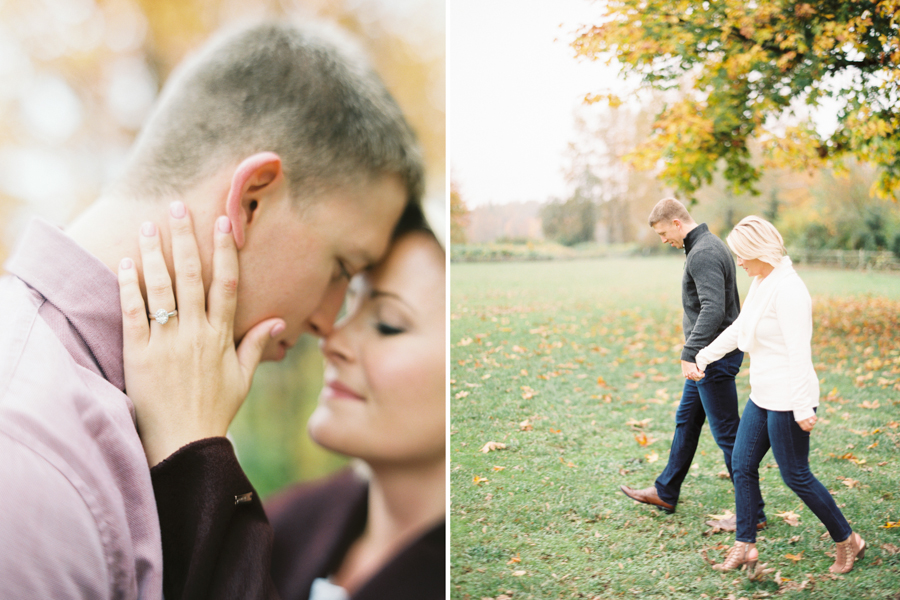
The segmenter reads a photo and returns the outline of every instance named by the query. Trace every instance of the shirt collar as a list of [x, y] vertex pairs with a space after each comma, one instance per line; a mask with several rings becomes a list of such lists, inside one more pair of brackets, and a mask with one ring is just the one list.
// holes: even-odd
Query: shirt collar
[[16, 250], [6, 264], [7, 271], [18, 277], [35, 290], [64, 315], [91, 352], [104, 378], [124, 392], [123, 344], [122, 321], [117, 276], [108, 267], [69, 237], [59, 228], [37, 218], [29, 223]]
[[689, 232], [684, 239], [684, 251], [686, 255], [689, 253], [692, 247], [704, 233], [709, 233], [708, 226], [704, 223], [702, 223]]

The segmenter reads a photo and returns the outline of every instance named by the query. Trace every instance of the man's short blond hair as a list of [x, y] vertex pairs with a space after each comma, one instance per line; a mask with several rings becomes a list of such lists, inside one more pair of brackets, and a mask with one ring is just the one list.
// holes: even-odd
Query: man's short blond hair
[[778, 265], [786, 253], [782, 236], [773, 224], [757, 216], [750, 215], [741, 220], [727, 236], [726, 241], [733, 252], [740, 258], [749, 260], [758, 259], [773, 266]]
[[657, 223], [672, 223], [674, 219], [678, 219], [683, 222], [692, 223], [693, 221], [685, 206], [681, 202], [674, 198], [666, 198], [659, 201], [652, 210], [648, 219], [651, 228]]

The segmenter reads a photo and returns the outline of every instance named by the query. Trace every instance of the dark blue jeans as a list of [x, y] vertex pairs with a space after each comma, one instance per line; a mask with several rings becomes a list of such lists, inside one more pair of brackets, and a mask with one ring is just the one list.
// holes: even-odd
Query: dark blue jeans
[[809, 433], [802, 430], [796, 422], [791, 411], [771, 411], [757, 407], [751, 399], [747, 402], [740, 424], [735, 445], [733, 462], [737, 523], [736, 540], [752, 543], [756, 540], [756, 522], [751, 516], [756, 514], [761, 502], [761, 494], [759, 486], [759, 465], [770, 447], [785, 483], [824, 524], [835, 542], [845, 541], [853, 531], [826, 488], [815, 478], [809, 467]]
[[[707, 366], [704, 378], [697, 382], [685, 380], [682, 397], [676, 415], [676, 427], [667, 466], [654, 483], [660, 498], [669, 504], [677, 505], [681, 486], [689, 471], [698, 443], [704, 422], [708, 419], [713, 438], [722, 451], [728, 472], [732, 475], [732, 455], [740, 420], [735, 380], [743, 359], [743, 352], [737, 351]], [[759, 511], [760, 521], [766, 520], [761, 506]]]

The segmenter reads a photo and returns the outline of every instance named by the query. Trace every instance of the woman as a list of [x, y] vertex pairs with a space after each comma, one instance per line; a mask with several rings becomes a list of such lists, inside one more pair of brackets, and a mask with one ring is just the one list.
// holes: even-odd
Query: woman
[[[413, 219], [402, 222], [388, 255], [380, 265], [352, 280], [348, 314], [322, 337], [321, 346], [326, 362], [325, 385], [308, 428], [312, 439], [326, 448], [359, 459], [357, 466], [325, 481], [288, 489], [265, 506], [272, 529], [224, 434], [246, 393], [268, 334], [277, 335], [280, 319], [271, 319], [252, 329], [235, 351], [231, 329], [238, 256], [225, 218], [217, 230], [208, 312], [199, 278], [181, 277], [194, 263], [196, 249], [173, 249], [179, 309], [167, 324], [147, 323], [135, 266], [124, 260], [119, 273], [124, 318], [126, 388], [135, 405], [139, 429], [149, 460], [162, 528], [166, 598], [292, 598], [309, 600], [445, 597], [445, 253], [433, 234]], [[158, 242], [142, 240], [141, 249], [145, 275], [168, 280]]]
[[738, 318], [709, 345], [697, 354], [697, 368], [703, 372], [707, 365], [738, 347], [750, 355], [750, 395], [739, 425], [733, 455], [733, 470], [737, 520], [736, 543], [729, 551], [724, 562], [713, 566], [716, 570], [728, 571], [746, 564], [751, 578], [755, 576], [758, 553], [755, 545], [757, 528], [755, 519], [761, 499], [758, 470], [760, 462], [771, 447], [784, 481], [822, 522], [836, 543], [835, 562], [828, 570], [833, 573], [845, 573], [851, 570], [857, 557], [862, 559], [866, 546], [864, 540], [852, 530], [828, 491], [813, 475], [809, 467], [809, 436], [817, 420], [815, 413], [819, 396], [818, 379], [811, 360], [812, 315], [810, 295], [785, 252], [782, 237], [772, 224], [756, 216], [748, 216], [738, 223], [726, 239], [740, 266], [754, 279]]

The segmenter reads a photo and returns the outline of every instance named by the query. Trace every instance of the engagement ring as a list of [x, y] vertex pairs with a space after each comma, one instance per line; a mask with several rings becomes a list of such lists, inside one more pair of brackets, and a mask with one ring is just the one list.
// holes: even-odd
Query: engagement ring
[[170, 312], [168, 312], [164, 309], [159, 309], [153, 316], [158, 323], [162, 325], [167, 323], [170, 317], [177, 315], [177, 309]]

